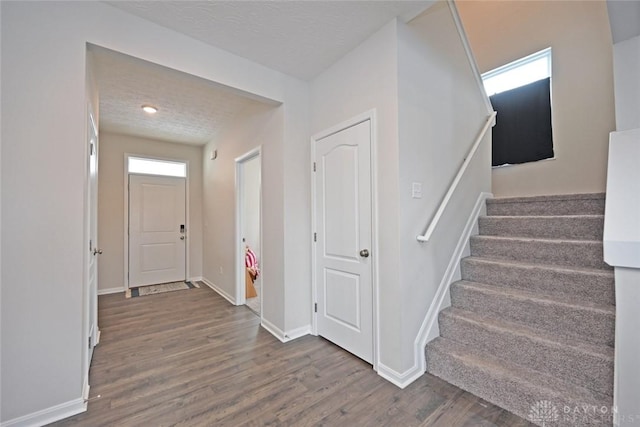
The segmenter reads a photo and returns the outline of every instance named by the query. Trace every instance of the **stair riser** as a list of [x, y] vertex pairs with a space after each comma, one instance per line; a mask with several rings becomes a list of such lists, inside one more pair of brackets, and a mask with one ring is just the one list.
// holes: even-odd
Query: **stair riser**
[[524, 202], [507, 202], [497, 203], [490, 200], [487, 201], [487, 215], [511, 216], [514, 215], [542, 216], [559, 215], [604, 215], [605, 201], [602, 197], [594, 199], [558, 200]]
[[615, 305], [614, 278], [612, 272], [592, 273], [568, 270], [556, 270], [533, 266], [516, 266], [504, 264], [484, 263], [470, 258], [462, 259], [461, 266], [462, 278], [470, 281], [526, 290], [543, 294], [566, 296], [572, 296], [578, 301], [590, 302], [600, 304]]
[[579, 349], [554, 343], [531, 336], [516, 333], [484, 324], [480, 324], [472, 320], [457, 316], [446, 310], [441, 312], [439, 317], [440, 333], [442, 337], [462, 343], [480, 351], [500, 357], [522, 366], [541, 371], [576, 384], [607, 395], [611, 395], [613, 390], [613, 359], [583, 351]]
[[479, 229], [481, 235], [503, 236], [510, 237], [527, 237], [557, 239], [586, 240], [598, 240], [602, 242], [604, 222], [604, 217], [584, 217], [580, 218], [572, 217], [503, 217], [489, 216], [479, 218]]
[[522, 324], [532, 328], [539, 328], [560, 338], [570, 338], [584, 341], [585, 343], [602, 344], [613, 346], [615, 317], [613, 313], [581, 307], [573, 307], [548, 301], [542, 302], [538, 300], [515, 298], [511, 295], [487, 293], [461, 285], [459, 281], [451, 285], [451, 298], [452, 306], [458, 308]]
[[573, 241], [533, 240], [522, 240], [500, 239], [481, 236], [473, 236], [470, 241], [471, 245], [471, 255], [474, 256], [550, 265], [604, 269], [612, 269], [603, 260], [603, 247], [602, 242]]
[[[538, 425], [543, 425], [540, 421], [530, 418], [533, 405], [542, 401], [550, 402], [558, 412], [558, 419], [545, 425], [562, 426], [611, 425], [611, 421], [607, 416], [589, 412], [575, 416], [565, 414], [564, 408], [575, 408], [585, 403], [569, 401], [563, 394], [554, 394], [549, 389], [536, 387], [530, 383], [515, 381], [511, 378], [504, 376], [497, 376], [476, 367], [455, 355], [440, 351], [438, 347], [428, 345], [426, 350], [427, 372], [439, 377], [484, 399]], [[598, 407], [612, 407], [612, 401], [596, 403]]]

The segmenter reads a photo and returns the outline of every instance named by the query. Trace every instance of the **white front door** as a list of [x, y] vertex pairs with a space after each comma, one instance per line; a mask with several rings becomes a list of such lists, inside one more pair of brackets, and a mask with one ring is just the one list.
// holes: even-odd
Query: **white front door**
[[186, 280], [186, 245], [185, 178], [131, 174], [129, 178], [129, 288], [133, 287]]
[[373, 364], [373, 303], [371, 249], [372, 237], [371, 152], [370, 119], [316, 141], [315, 146], [316, 171], [315, 176], [316, 201], [315, 205], [316, 231], [316, 254], [317, 330], [320, 335], [368, 362]]

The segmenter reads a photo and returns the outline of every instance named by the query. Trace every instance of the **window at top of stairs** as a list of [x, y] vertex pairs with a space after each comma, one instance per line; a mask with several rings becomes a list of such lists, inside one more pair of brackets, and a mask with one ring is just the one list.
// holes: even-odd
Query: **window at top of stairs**
[[483, 74], [482, 76], [486, 92], [490, 97], [493, 107], [497, 112], [497, 125], [493, 128], [492, 165], [499, 166], [537, 161], [554, 157], [552, 132], [551, 103], [551, 47]]

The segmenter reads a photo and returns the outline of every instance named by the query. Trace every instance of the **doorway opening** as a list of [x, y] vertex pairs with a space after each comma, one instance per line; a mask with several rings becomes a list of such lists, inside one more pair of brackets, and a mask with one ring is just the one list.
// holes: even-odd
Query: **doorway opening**
[[261, 148], [259, 147], [235, 159], [236, 167], [236, 238], [237, 245], [236, 252], [236, 292], [238, 303], [246, 305], [260, 317], [262, 310], [263, 282], [260, 268], [262, 259], [261, 206]]
[[187, 208], [188, 204], [187, 181], [188, 163], [181, 161], [140, 157], [126, 154], [125, 159], [125, 260], [125, 282], [128, 289], [156, 284], [186, 281], [188, 260], [188, 239]]

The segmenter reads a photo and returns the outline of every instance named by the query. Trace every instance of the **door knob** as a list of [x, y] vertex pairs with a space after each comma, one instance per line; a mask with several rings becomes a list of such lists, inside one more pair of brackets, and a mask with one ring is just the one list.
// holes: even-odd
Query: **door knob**
[[364, 249], [360, 251], [360, 256], [365, 258], [369, 257], [369, 253], [368, 249]]
[[181, 237], [180, 235], [180, 240], [185, 240], [185, 236], [183, 234]]
[[94, 256], [100, 254], [104, 253], [103, 252], [102, 249], [94, 248], [93, 250], [93, 254]]

